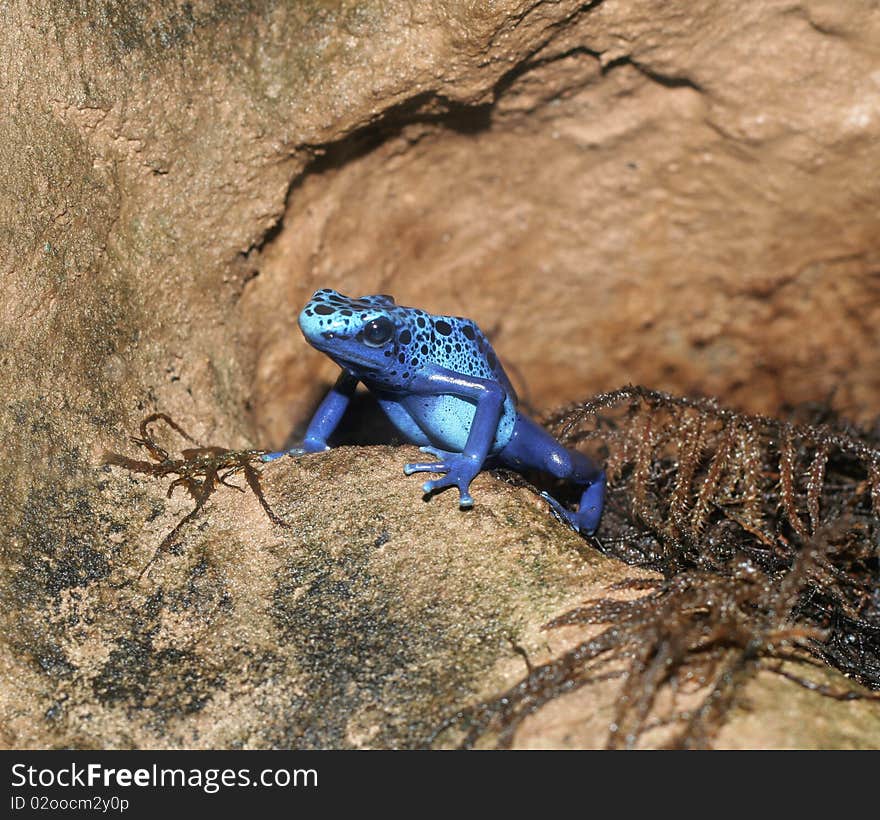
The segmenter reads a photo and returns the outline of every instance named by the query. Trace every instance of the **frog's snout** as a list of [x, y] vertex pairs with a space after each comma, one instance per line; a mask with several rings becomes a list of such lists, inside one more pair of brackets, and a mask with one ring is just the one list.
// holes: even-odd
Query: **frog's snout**
[[298, 324], [306, 340], [313, 345], [320, 346], [344, 337], [351, 318], [343, 315], [338, 311], [323, 303], [310, 302], [299, 315]]
[[298, 322], [300, 328], [303, 334], [310, 342], [326, 337], [325, 334], [329, 332], [327, 328], [327, 322], [328, 318], [326, 314], [316, 312], [312, 303], [308, 303], [299, 315]]

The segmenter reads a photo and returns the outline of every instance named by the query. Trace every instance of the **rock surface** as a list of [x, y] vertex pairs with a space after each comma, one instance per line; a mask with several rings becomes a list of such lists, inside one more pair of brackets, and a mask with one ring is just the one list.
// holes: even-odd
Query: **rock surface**
[[[375, 496], [314, 464], [291, 486], [266, 482], [272, 498], [317, 498], [298, 511], [297, 535], [272, 529], [252, 500], [219, 501], [189, 530], [183, 554], [166, 559], [141, 586], [114, 591], [107, 579], [150, 551], [173, 522], [154, 483], [99, 469], [102, 450], [121, 450], [142, 416], [160, 408], [200, 439], [228, 446], [278, 446], [306, 417], [334, 370], [298, 336], [293, 317], [314, 287], [395, 294], [401, 302], [474, 317], [489, 334], [530, 404], [543, 408], [632, 380], [677, 392], [712, 394], [746, 409], [773, 412], [788, 403], [825, 399], [854, 420], [874, 418], [880, 390], [877, 209], [880, 204], [880, 12], [873, 3], [765, 0], [734, 8], [712, 3], [516, 0], [492, 3], [280, 2], [116, 4], [12, 1], [0, 21], [0, 272], [0, 437], [8, 475], [0, 502], [3, 628], [0, 719], [7, 745], [403, 745], [416, 741], [402, 727], [414, 716], [422, 730], [452, 705], [491, 694], [521, 662], [505, 642], [510, 635], [538, 654], [537, 626], [565, 604], [614, 575], [599, 558], [572, 560], [575, 542], [520, 496], [459, 517], [446, 497], [425, 506], [405, 481], [410, 532], [433, 534], [436, 555], [395, 529], [398, 546], [367, 547], [380, 515], [396, 520], [398, 500], [383, 468]], [[336, 656], [297, 641], [312, 628], [291, 615], [298, 590], [319, 587], [314, 618], [336, 618], [339, 573], [352, 588]], [[436, 577], [416, 571], [426, 561], [450, 560], [459, 584], [413, 647], [399, 637], [421, 614], [417, 598], [399, 599], [402, 582], [428, 596]], [[370, 634], [384, 643], [388, 621], [397, 649], [369, 673]], [[315, 711], [310, 688], [347, 713], [357, 696], [356, 723]], [[516, 564], [520, 548], [548, 574]], [[353, 629], [368, 643], [345, 645]]]
[[250, 748], [423, 747], [443, 719], [472, 701], [514, 684], [526, 668], [514, 645], [526, 651], [533, 662], [547, 659], [557, 642], [538, 629], [560, 606], [574, 606], [584, 596], [602, 595], [609, 583], [646, 574], [596, 554], [547, 514], [537, 496], [484, 475], [473, 484], [478, 506], [461, 513], [449, 492], [425, 504], [414, 480], [403, 477], [400, 464], [417, 450], [341, 448], [319, 456], [278, 462], [263, 470], [266, 498], [290, 527], [273, 526], [253, 496], [222, 489], [209, 501], [204, 515], [182, 530], [177, 546], [137, 579], [163, 537], [193, 504], [179, 496], [166, 503], [160, 482], [106, 467], [96, 491], [81, 499], [81, 521], [69, 520], [64, 550], [35, 555], [6, 581], [16, 605], [5, 612], [2, 704], [4, 744], [29, 747]]
[[[427, 504], [399, 467], [418, 453], [413, 448], [342, 448], [317, 456], [278, 462], [262, 470], [265, 496], [290, 527], [273, 526], [253, 496], [221, 488], [207, 504], [204, 514], [183, 529], [173, 551], [159, 557], [139, 579], [161, 539], [193, 505], [179, 494], [167, 502], [161, 482], [114, 467], [101, 470], [98, 485], [67, 513], [63, 549], [33, 554], [7, 578], [0, 702], [4, 746], [36, 748], [404, 748], [455, 743], [455, 733], [432, 736], [456, 711], [505, 691], [524, 677], [527, 663], [544, 663], [599, 629], [541, 630], [546, 620], [591, 598], [631, 594], [610, 592], [611, 585], [650, 574], [600, 555], [551, 517], [535, 494], [484, 474], [473, 484], [477, 507], [462, 513], [448, 491]], [[838, 703], [784, 682], [756, 679], [744, 692], [745, 709], [725, 725], [721, 745], [869, 747], [880, 734], [880, 713], [871, 702]], [[552, 702], [523, 724], [514, 744], [522, 748], [600, 748], [605, 744], [620, 680], [591, 686]], [[649, 741], [661, 743], [667, 736], [654, 732]], [[492, 746], [490, 733], [479, 744]]]

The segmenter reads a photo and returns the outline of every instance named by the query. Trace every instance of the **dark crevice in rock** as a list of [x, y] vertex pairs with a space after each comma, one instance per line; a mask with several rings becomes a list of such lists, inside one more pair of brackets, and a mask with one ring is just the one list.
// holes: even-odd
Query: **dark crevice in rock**
[[603, 75], [622, 65], [627, 65], [634, 68], [647, 78], [658, 84], [668, 88], [689, 88], [700, 93], [705, 93], [703, 88], [689, 77], [681, 76], [665, 75], [647, 67], [629, 56], [622, 56], [606, 63], [603, 67]]
[[578, 56], [588, 56], [599, 61], [603, 52], [584, 46], [577, 46], [561, 53], [538, 59], [523, 61], [505, 74], [496, 82], [493, 88], [494, 106], [507, 91], [520, 79], [529, 72], [539, 69], [556, 62]]
[[488, 130], [491, 124], [491, 114], [494, 103], [471, 105], [460, 103], [433, 92], [425, 92], [397, 105], [391, 107], [372, 123], [354, 131], [342, 139], [327, 144], [302, 145], [314, 158], [304, 171], [293, 180], [287, 200], [308, 176], [339, 168], [370, 153], [390, 139], [399, 137], [405, 128], [415, 125], [433, 125], [458, 134], [469, 135]]

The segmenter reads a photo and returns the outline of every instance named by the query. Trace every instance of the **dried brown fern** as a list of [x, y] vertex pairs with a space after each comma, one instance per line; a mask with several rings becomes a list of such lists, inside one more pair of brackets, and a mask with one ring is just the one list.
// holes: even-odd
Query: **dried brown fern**
[[[166, 413], [154, 413], [141, 420], [139, 437], [133, 437], [132, 441], [147, 451], [153, 461], [134, 460], [116, 453], [105, 453], [102, 458], [103, 464], [119, 466], [131, 471], [161, 477], [175, 476], [168, 486], [166, 495], [170, 498], [176, 488], [183, 487], [195, 503], [193, 509], [179, 521], [160, 543], [153, 556], [140, 571], [135, 580], [139, 580], [161, 555], [170, 550], [183, 528], [201, 514], [208, 499], [221, 485], [243, 492], [242, 488], [228, 482], [232, 476], [241, 473], [269, 519], [278, 526], [289, 527], [287, 523], [276, 515], [269, 505], [262, 491], [258, 471], [254, 465], [268, 450], [234, 450], [212, 445], [202, 446]], [[157, 443], [151, 429], [156, 422], [163, 422], [186, 441], [197, 446], [181, 450], [181, 459], [172, 459], [168, 451]]]
[[647, 524], [662, 541], [676, 547], [688, 541], [698, 541], [714, 526], [727, 520], [763, 535], [763, 544], [772, 543], [782, 552], [790, 552], [792, 542], [802, 542], [844, 510], [835, 487], [833, 503], [823, 506], [823, 494], [828, 493], [829, 469], [850, 488], [845, 509], [858, 511], [876, 520], [880, 515], [880, 448], [858, 436], [822, 425], [798, 425], [769, 417], [736, 413], [712, 400], [677, 397], [631, 385], [562, 411], [547, 419], [551, 431], [566, 444], [599, 443], [606, 456], [610, 484], [627, 487], [631, 517]]
[[[440, 729], [460, 728], [459, 745], [470, 746], [486, 733], [494, 733], [500, 745], [508, 745], [521, 721], [554, 697], [612, 677], [623, 679], [607, 745], [632, 748], [652, 727], [674, 727], [672, 746], [708, 747], [736, 701], [740, 686], [762, 667], [835, 698], [867, 697], [863, 691], [839, 692], [809, 682], [778, 663], [783, 657], [805, 663], [829, 663], [867, 686], [880, 689], [880, 600], [877, 546], [880, 531], [880, 446], [852, 431], [738, 413], [707, 399], [688, 399], [630, 386], [558, 412], [547, 421], [552, 432], [568, 446], [584, 445], [605, 459], [610, 493], [598, 542], [608, 554], [661, 571], [665, 577], [652, 592], [635, 600], [596, 599], [549, 622], [548, 629], [568, 624], [606, 625], [599, 634], [552, 661], [532, 669], [520, 683], [498, 697], [459, 712]], [[697, 707], [676, 710], [676, 695], [696, 682], [704, 687]], [[673, 706], [663, 711], [657, 703], [662, 692], [671, 693]]]

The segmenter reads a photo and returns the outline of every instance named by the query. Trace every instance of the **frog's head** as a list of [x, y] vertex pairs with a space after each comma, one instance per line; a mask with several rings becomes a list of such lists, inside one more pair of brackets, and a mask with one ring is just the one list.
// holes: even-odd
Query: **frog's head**
[[383, 374], [403, 376], [390, 373], [398, 369], [399, 334], [404, 329], [398, 326], [400, 317], [393, 298], [386, 295], [367, 296], [355, 299], [347, 297], [331, 289], [323, 289], [316, 292], [300, 314], [299, 325], [307, 341], [314, 347], [328, 355], [341, 366], [360, 376], [373, 377]]

